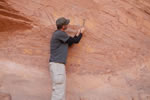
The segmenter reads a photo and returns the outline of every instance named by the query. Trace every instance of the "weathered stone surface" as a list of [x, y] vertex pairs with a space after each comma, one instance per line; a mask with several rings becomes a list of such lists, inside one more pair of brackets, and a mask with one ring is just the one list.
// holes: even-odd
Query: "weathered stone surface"
[[51, 86], [50, 76], [48, 67], [49, 53], [49, 44], [52, 32], [55, 30], [55, 20], [62, 15], [71, 19], [71, 23], [68, 30], [68, 34], [73, 35], [82, 24], [82, 20], [86, 18], [86, 31], [80, 43], [71, 47], [69, 51], [66, 68], [67, 70], [67, 100], [150, 100], [150, 27], [150, 0], [72, 0], [1, 0], [0, 3], [0, 72], [0, 92], [5, 93], [11, 93], [11, 100], [50, 100]]
[[0, 93], [0, 100], [11, 100], [11, 95], [6, 93]]

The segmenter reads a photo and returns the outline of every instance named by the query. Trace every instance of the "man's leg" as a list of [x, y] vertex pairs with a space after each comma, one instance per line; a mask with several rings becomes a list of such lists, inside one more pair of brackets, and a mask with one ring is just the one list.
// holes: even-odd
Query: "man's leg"
[[65, 96], [66, 94], [65, 95], [66, 89], [66, 74], [65, 65], [63, 64], [58, 63], [50, 62], [49, 68], [50, 70], [52, 81], [52, 93], [51, 100], [65, 100]]

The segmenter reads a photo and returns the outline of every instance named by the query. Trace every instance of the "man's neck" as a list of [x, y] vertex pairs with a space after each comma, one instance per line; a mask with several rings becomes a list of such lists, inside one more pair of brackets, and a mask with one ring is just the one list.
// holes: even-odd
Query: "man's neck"
[[65, 30], [61, 29], [60, 30], [65, 32]]

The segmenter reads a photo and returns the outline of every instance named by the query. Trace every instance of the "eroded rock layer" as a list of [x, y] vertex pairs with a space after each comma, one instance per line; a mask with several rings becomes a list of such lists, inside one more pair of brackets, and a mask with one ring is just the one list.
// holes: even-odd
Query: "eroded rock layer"
[[67, 72], [67, 100], [150, 100], [150, 34], [150, 0], [72, 0], [0, 0], [0, 73], [0, 100], [23, 100], [50, 100], [51, 88], [50, 75], [48, 65], [49, 67], [49, 44], [52, 33], [55, 29], [55, 21], [57, 18], [62, 16], [70, 18], [71, 22], [68, 31], [67, 29], [69, 35], [73, 35], [82, 24], [84, 18], [86, 21], [86, 31], [80, 43], [72, 46], [69, 51], [66, 68]]

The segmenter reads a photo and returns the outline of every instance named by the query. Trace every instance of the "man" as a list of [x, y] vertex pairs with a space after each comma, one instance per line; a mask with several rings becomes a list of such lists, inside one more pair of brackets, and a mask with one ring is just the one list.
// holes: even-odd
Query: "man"
[[68, 25], [70, 22], [70, 20], [63, 17], [62, 17], [56, 20], [56, 22], [57, 29], [53, 34], [51, 40], [50, 49], [51, 47], [50, 53], [49, 66], [50, 71], [52, 79], [52, 93], [51, 100], [65, 100], [66, 84], [66, 72], [65, 67], [67, 56], [68, 51], [68, 47], [75, 43], [79, 43], [81, 39], [84, 32], [84, 28], [79, 29], [77, 33], [74, 37], [69, 36], [65, 31], [67, 29]]

